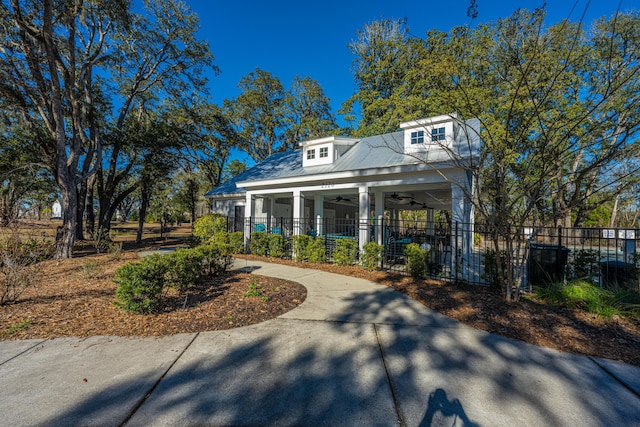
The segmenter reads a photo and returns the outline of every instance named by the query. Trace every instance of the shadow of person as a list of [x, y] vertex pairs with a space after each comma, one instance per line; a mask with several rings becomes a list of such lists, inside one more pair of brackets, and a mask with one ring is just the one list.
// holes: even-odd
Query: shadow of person
[[458, 399], [449, 400], [446, 393], [443, 389], [439, 388], [429, 395], [427, 412], [419, 426], [423, 427], [438, 426], [442, 425], [472, 427], [479, 427], [479, 424], [472, 422], [467, 416], [461, 403]]

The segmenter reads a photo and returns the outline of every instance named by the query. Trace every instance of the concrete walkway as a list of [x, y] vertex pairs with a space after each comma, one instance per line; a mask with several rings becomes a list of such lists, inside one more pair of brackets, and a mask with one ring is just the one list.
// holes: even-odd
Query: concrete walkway
[[232, 330], [140, 339], [105, 337], [0, 342], [0, 424], [9, 426], [54, 425], [138, 426], [213, 425], [445, 426], [640, 426], [640, 368], [536, 347], [472, 329], [432, 311], [397, 292], [367, 281], [318, 271], [238, 259], [235, 266], [263, 275], [298, 281], [308, 289], [307, 301], [292, 311], [268, 322]]

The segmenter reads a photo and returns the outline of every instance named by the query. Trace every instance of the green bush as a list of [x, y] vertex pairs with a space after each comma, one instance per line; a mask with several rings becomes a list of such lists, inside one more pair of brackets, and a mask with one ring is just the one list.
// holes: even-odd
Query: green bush
[[264, 232], [252, 232], [251, 235], [251, 239], [249, 245], [250, 250], [253, 255], [262, 256], [267, 256], [269, 249], [269, 240], [268, 235]]
[[244, 233], [240, 231], [229, 234], [229, 243], [231, 246], [231, 250], [233, 254], [243, 254], [245, 251]]
[[115, 275], [114, 282], [118, 285], [116, 291], [116, 305], [127, 311], [139, 314], [143, 314], [155, 312], [160, 308], [162, 301], [162, 295], [164, 284], [164, 278], [167, 271], [167, 264], [162, 256], [157, 254], [145, 258], [139, 263], [131, 263], [123, 265], [116, 270]]
[[307, 247], [308, 257], [308, 261], [314, 263], [322, 263], [326, 261], [326, 251], [324, 238], [320, 237], [311, 238]]
[[185, 292], [192, 288], [201, 280], [203, 273], [203, 267], [204, 255], [202, 251], [197, 249], [179, 249], [174, 252], [165, 256], [165, 261], [167, 265], [167, 270], [165, 280], [167, 285], [172, 287], [181, 292]]
[[412, 277], [421, 278], [425, 276], [426, 272], [426, 265], [428, 258], [428, 251], [421, 249], [420, 245], [416, 243], [411, 243], [405, 246], [404, 251], [406, 258], [407, 269]]
[[301, 262], [302, 261], [309, 261], [309, 250], [308, 248], [312, 238], [307, 235], [293, 235], [292, 238], [292, 255], [295, 261]]
[[[496, 251], [489, 249], [484, 252], [483, 257], [484, 269], [484, 273], [480, 276], [492, 287], [500, 287], [496, 255]], [[501, 264], [502, 274], [505, 278], [507, 273], [506, 254], [507, 254], [505, 250], [500, 251], [501, 260]]]
[[575, 252], [573, 265], [574, 269], [574, 278], [579, 278], [586, 279], [591, 282], [593, 282], [593, 277], [597, 277], [600, 273], [600, 253], [598, 250], [586, 249], [582, 249]]
[[342, 266], [346, 266], [355, 265], [358, 251], [358, 243], [356, 240], [348, 238], [344, 238], [336, 240], [336, 245], [335, 249], [333, 253], [333, 260], [335, 264]]
[[226, 232], [227, 228], [226, 217], [220, 214], [208, 214], [199, 218], [194, 222], [193, 229], [193, 233], [194, 237], [198, 238], [201, 242], [205, 242], [212, 238], [217, 232]]
[[375, 242], [369, 242], [364, 245], [363, 250], [360, 259], [362, 267], [369, 271], [374, 271], [378, 269], [381, 263], [384, 251], [384, 246], [379, 244]]
[[219, 232], [215, 233], [210, 241], [216, 243], [225, 244], [229, 244], [230, 238], [230, 237], [229, 233], [225, 232]]
[[278, 234], [272, 234], [268, 236], [268, 246], [269, 256], [277, 258], [283, 258], [285, 254], [284, 239], [282, 235]]
[[196, 248], [202, 256], [202, 265], [205, 271], [210, 275], [218, 275], [227, 271], [233, 263], [232, 252], [233, 254], [233, 249], [230, 244], [218, 242], [213, 242], [208, 244], [200, 246]]

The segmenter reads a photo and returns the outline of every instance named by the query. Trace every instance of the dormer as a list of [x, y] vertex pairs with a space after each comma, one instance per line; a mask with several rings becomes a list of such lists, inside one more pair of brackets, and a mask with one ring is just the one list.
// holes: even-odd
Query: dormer
[[324, 165], [331, 164], [351, 147], [360, 140], [341, 136], [331, 136], [323, 138], [301, 142], [303, 161], [303, 167], [309, 166]]
[[403, 137], [404, 141], [404, 153], [415, 153], [438, 147], [451, 147], [455, 138], [457, 115], [454, 113], [449, 115], [442, 115], [430, 118], [401, 123], [400, 126], [404, 133]]

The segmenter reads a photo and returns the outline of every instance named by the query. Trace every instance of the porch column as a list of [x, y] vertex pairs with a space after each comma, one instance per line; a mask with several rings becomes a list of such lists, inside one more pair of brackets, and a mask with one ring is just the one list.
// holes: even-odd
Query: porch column
[[318, 194], [314, 196], [314, 206], [315, 224], [315, 228], [318, 235], [324, 235], [323, 224], [323, 218], [324, 214], [323, 210], [324, 204], [324, 195]]
[[385, 244], [384, 243], [384, 194], [381, 190], [376, 190], [374, 194], [375, 198], [375, 211], [376, 225], [375, 229], [376, 231], [376, 240], [379, 245]]
[[245, 251], [249, 252], [248, 251], [249, 245], [252, 229], [251, 229], [253, 213], [253, 193], [247, 191], [246, 194], [245, 208], [244, 229], [244, 233]]
[[369, 241], [370, 231], [370, 224], [369, 220], [370, 210], [370, 202], [369, 189], [365, 186], [360, 186], [359, 189], [359, 248], [361, 252], [364, 252], [364, 245]]
[[292, 213], [293, 217], [293, 234], [298, 235], [303, 234], [304, 199], [302, 194], [300, 190], [293, 190], [293, 209]]
[[432, 236], [436, 235], [435, 234], [435, 220], [434, 209], [430, 208], [428, 208], [426, 212], [427, 218], [427, 225], [426, 229], [427, 235]]
[[474, 218], [474, 210], [472, 202], [469, 199], [472, 190], [471, 183], [465, 179], [461, 179], [458, 183], [454, 183], [451, 190], [452, 198], [452, 261], [454, 261], [452, 267], [456, 265], [456, 257], [458, 257], [458, 265], [462, 266], [461, 274], [465, 274], [467, 262], [471, 256], [473, 248]]
[[267, 224], [267, 230], [271, 231], [276, 224], [276, 219], [275, 215], [276, 209], [276, 199], [274, 196], [270, 196], [269, 199], [269, 224]]

